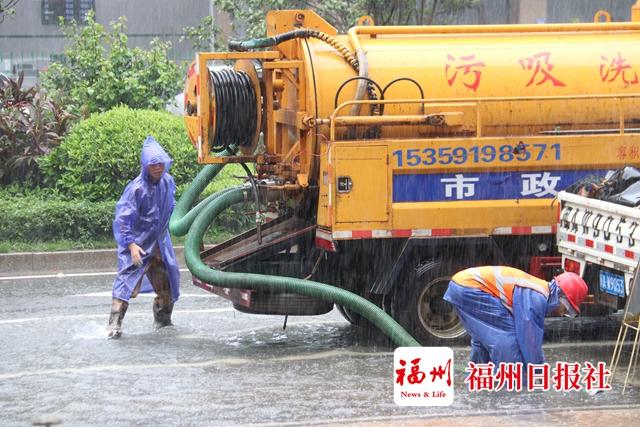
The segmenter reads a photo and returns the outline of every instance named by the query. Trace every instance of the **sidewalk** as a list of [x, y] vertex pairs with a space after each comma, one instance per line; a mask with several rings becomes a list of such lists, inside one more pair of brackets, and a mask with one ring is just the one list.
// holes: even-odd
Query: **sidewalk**
[[[0, 277], [7, 276], [39, 275], [63, 273], [90, 272], [98, 271], [107, 272], [117, 270], [117, 253], [115, 249], [97, 249], [93, 250], [44, 252], [31, 252], [0, 254]], [[183, 252], [184, 248], [180, 246], [174, 248], [181, 268], [186, 268]]]

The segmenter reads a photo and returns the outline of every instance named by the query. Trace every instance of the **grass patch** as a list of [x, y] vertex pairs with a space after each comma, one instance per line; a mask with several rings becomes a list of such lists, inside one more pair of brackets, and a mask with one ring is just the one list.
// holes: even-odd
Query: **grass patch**
[[46, 252], [61, 251], [76, 250], [99, 249], [115, 248], [115, 244], [113, 240], [98, 240], [90, 242], [84, 242], [68, 240], [63, 240], [59, 241], [38, 241], [34, 242], [12, 241], [0, 241], [0, 253], [25, 252]]

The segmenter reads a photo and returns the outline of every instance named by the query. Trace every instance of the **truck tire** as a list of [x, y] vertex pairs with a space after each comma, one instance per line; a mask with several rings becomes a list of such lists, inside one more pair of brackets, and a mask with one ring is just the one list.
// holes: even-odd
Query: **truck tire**
[[394, 317], [411, 334], [424, 345], [434, 346], [460, 344], [466, 341], [467, 334], [452, 305], [445, 301], [443, 297], [452, 275], [463, 268], [445, 261], [427, 261], [419, 265], [414, 271], [409, 274], [398, 289], [393, 293], [391, 310]]
[[[367, 319], [360, 314], [352, 310], [342, 306], [336, 304], [336, 307], [345, 320], [346, 320], [352, 325], [365, 330], [376, 329], [376, 326]], [[370, 294], [366, 297], [370, 301], [377, 305], [382, 307], [382, 296], [378, 295], [374, 296]]]
[[355, 326], [359, 326], [362, 322], [362, 316], [345, 307], [336, 304], [336, 308], [346, 321], [348, 321], [351, 325]]

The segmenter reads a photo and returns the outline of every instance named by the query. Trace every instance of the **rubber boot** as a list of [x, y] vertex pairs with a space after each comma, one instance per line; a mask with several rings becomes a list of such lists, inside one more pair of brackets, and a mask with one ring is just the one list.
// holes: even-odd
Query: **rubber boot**
[[109, 322], [107, 326], [107, 339], [118, 339], [122, 334], [122, 322], [126, 312], [128, 308], [128, 302], [113, 298], [110, 315]]
[[158, 298], [156, 298], [153, 305], [154, 325], [156, 328], [160, 328], [172, 325], [171, 318], [173, 307], [173, 303], [162, 305], [158, 300]]

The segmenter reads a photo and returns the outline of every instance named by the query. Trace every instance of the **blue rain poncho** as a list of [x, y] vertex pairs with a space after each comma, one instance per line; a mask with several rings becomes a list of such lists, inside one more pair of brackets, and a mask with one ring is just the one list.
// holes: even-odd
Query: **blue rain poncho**
[[539, 364], [545, 362], [542, 346], [544, 334], [544, 317], [558, 306], [558, 287], [553, 280], [549, 285], [549, 298], [530, 288], [514, 286], [512, 312], [507, 309], [498, 298], [482, 290], [458, 285], [451, 281], [443, 299], [454, 305], [460, 319], [471, 338], [471, 349], [470, 362], [483, 363], [493, 362], [496, 367], [502, 362], [507, 363]]
[[[173, 161], [155, 139], [150, 136], [144, 141], [141, 154], [141, 173], [127, 185], [116, 206], [113, 227], [114, 236], [118, 247], [118, 273], [113, 284], [113, 297], [125, 301], [129, 300], [136, 286], [142, 277], [140, 292], [153, 292], [151, 284], [145, 274], [146, 268], [151, 260], [156, 245], [166, 267], [169, 279], [172, 302], [178, 301], [179, 293], [179, 268], [168, 230], [168, 223], [175, 204], [175, 183], [173, 178], [168, 172]], [[134, 265], [128, 246], [135, 242], [147, 254], [142, 256], [142, 266]], [[159, 181], [154, 183], [148, 173], [148, 165], [164, 163], [164, 172]]]

